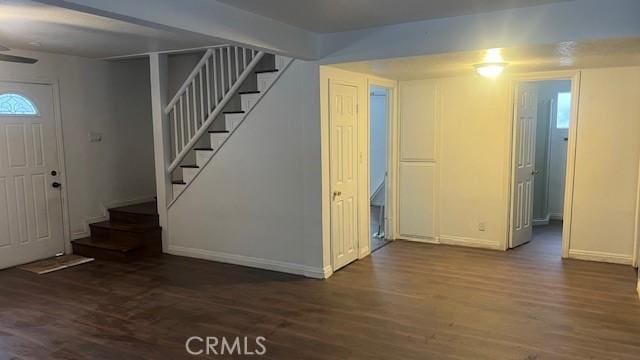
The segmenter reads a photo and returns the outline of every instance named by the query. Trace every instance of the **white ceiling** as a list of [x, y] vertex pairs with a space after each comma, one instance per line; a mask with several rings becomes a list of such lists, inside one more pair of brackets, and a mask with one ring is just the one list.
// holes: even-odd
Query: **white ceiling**
[[318, 33], [327, 33], [344, 31], [423, 20], [458, 16], [553, 3], [571, 0], [267, 0], [216, 0], [228, 5], [276, 20], [280, 22]]
[[[96, 58], [105, 58], [144, 53], [219, 45], [213, 38], [188, 32], [161, 30], [76, 11], [43, 4], [27, 0], [0, 0], [0, 44], [13, 48], [58, 53]], [[31, 44], [35, 42], [42, 44], [38, 47]]]
[[[505, 61], [509, 63], [505, 73], [522, 73], [568, 69], [580, 69], [619, 66], [637, 66], [640, 62], [640, 38], [616, 39], [575, 42], [564, 42], [559, 44], [517, 48], [510, 48], [502, 49], [502, 55]], [[481, 63], [487, 51], [472, 51], [442, 54], [356, 62], [331, 65], [346, 70], [369, 74], [397, 80], [408, 80], [468, 75], [474, 73], [474, 64]]]

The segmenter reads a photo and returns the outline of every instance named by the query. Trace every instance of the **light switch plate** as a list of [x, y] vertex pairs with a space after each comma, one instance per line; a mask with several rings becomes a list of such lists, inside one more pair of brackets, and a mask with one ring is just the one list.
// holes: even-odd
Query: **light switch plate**
[[102, 133], [94, 132], [89, 132], [89, 140], [91, 143], [100, 142], [102, 141]]

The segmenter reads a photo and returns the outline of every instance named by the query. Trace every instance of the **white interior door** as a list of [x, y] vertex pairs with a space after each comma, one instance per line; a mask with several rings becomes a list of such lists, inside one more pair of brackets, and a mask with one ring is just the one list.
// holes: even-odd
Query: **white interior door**
[[59, 183], [60, 175], [53, 101], [53, 87], [48, 85], [0, 82], [0, 268], [5, 268], [53, 256], [64, 251], [61, 193]]
[[514, 158], [514, 172], [511, 215], [511, 231], [510, 248], [516, 247], [531, 240], [532, 230], [534, 179], [536, 173], [535, 164], [535, 153], [537, 110], [537, 91], [535, 85], [530, 83], [520, 83], [517, 89], [516, 96], [517, 101], [515, 121]]
[[357, 88], [353, 86], [332, 83], [329, 90], [330, 102], [330, 127], [331, 131], [330, 140], [331, 166], [330, 164], [332, 201], [331, 210], [331, 235], [333, 266], [334, 271], [357, 259], [358, 255], [357, 216], [357, 159], [358, 155], [357, 146]]

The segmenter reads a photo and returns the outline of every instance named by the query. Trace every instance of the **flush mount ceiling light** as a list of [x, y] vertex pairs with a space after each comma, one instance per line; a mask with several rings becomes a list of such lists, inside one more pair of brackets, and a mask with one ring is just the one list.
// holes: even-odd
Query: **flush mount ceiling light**
[[482, 76], [487, 78], [494, 79], [498, 77], [504, 70], [508, 63], [504, 62], [503, 58], [501, 54], [501, 49], [489, 49], [486, 54], [482, 63], [474, 65], [477, 73]]
[[484, 63], [475, 65], [476, 70], [478, 74], [482, 76], [487, 78], [494, 79], [501, 75], [508, 64], [503, 62], [501, 63]]

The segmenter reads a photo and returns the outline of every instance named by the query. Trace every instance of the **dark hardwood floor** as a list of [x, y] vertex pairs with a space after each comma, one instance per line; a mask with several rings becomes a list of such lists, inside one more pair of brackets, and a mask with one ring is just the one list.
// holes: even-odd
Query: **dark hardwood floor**
[[268, 359], [640, 359], [640, 302], [635, 291], [635, 271], [631, 267], [560, 259], [557, 239], [538, 234], [532, 243], [506, 253], [458, 247], [429, 245], [397, 241], [382, 248], [370, 257], [352, 264], [325, 281], [166, 255], [127, 263], [96, 262], [42, 276], [15, 269], [0, 272], [0, 358], [71, 359], [152, 359], [188, 358], [184, 343], [191, 336], [265, 336]]

